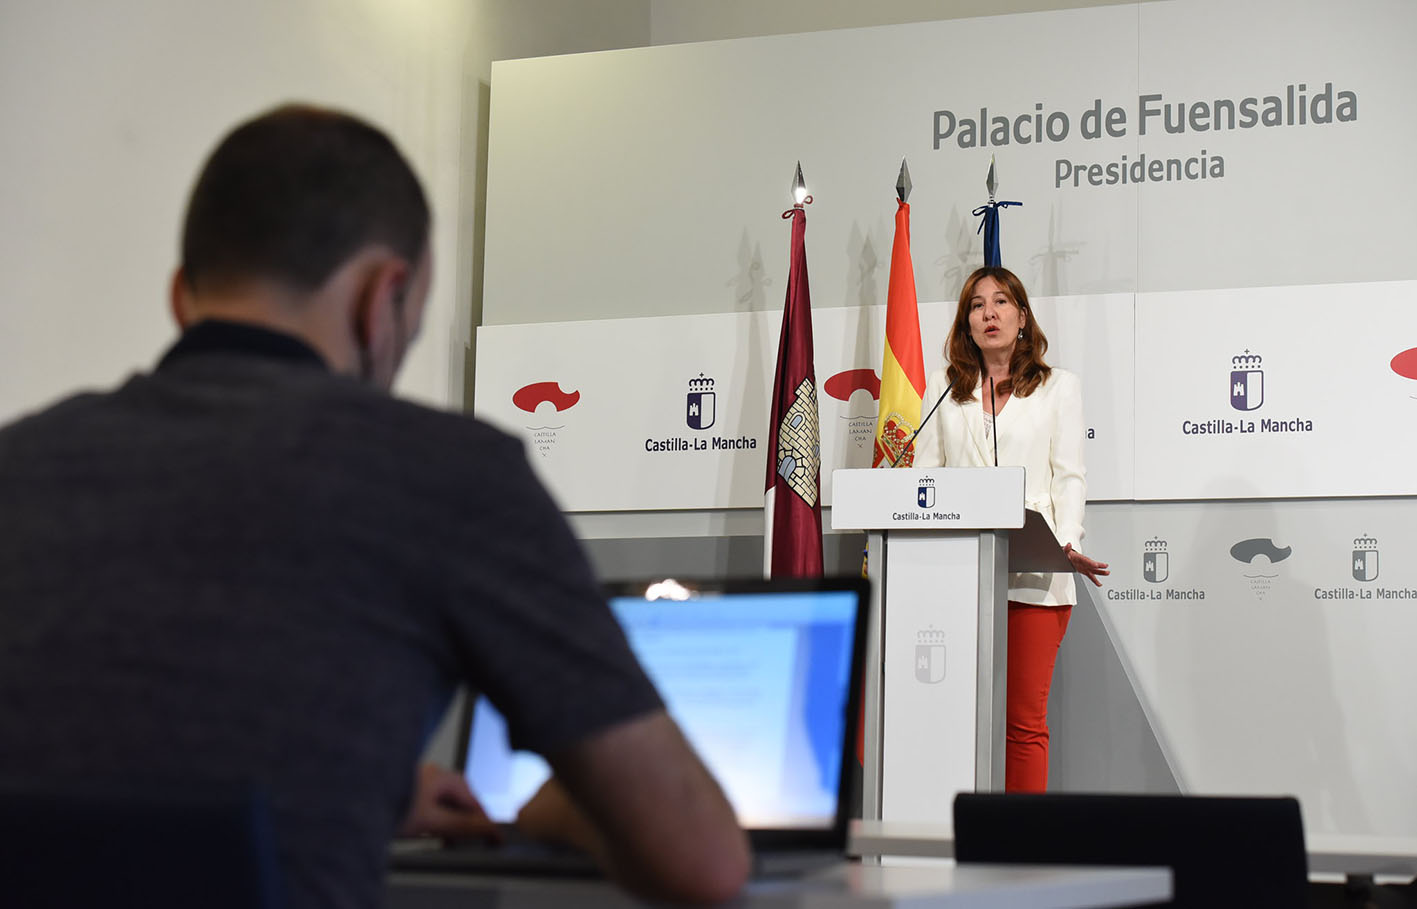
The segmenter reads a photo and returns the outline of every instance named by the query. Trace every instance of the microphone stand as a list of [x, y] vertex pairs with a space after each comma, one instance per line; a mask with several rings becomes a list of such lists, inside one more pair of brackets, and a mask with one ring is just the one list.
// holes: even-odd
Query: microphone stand
[[998, 441], [999, 429], [997, 424], [998, 420], [998, 412], [997, 401], [995, 395], [995, 384], [994, 379], [991, 375], [990, 380], [990, 390], [992, 417], [991, 425], [992, 429], [994, 456], [994, 466], [998, 468]]
[[946, 387], [919, 426], [908, 439], [896, 456], [889, 464], [888, 468], [895, 468], [916, 438], [923, 429], [940, 405], [946, 399], [954, 384], [953, 379]]

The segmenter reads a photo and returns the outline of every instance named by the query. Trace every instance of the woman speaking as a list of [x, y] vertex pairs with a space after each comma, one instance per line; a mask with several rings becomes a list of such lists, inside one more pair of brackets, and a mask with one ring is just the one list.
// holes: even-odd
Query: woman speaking
[[[971, 274], [963, 286], [946, 346], [948, 368], [931, 374], [923, 401], [932, 406], [948, 389], [949, 395], [916, 439], [915, 466], [1024, 466], [1026, 507], [1040, 512], [1063, 546], [1074, 569], [1100, 586], [1099, 576], [1109, 575], [1106, 564], [1087, 557], [1077, 550], [1082, 538], [1085, 496], [1084, 439], [1080, 382], [1075, 374], [1046, 365], [1047, 340], [1034, 319], [1024, 287], [1013, 273], [1001, 267], [984, 267]], [[1005, 788], [1009, 791], [1045, 791], [1047, 783], [1049, 734], [1046, 709], [1056, 655], [1077, 598], [1071, 573], [1017, 573], [1009, 575]]]

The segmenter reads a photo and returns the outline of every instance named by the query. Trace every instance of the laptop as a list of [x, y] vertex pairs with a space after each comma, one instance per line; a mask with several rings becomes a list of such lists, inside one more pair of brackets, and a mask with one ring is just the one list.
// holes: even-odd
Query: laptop
[[[807, 579], [684, 581], [664, 580], [610, 585], [609, 604], [670, 713], [724, 790], [753, 845], [756, 877], [790, 875], [844, 860], [847, 841], [849, 773], [855, 757], [869, 583], [856, 577]], [[484, 697], [475, 699], [464, 710], [460, 759], [463, 772], [491, 819], [510, 827], [520, 807], [550, 774], [546, 764], [537, 754], [509, 750], [504, 720]], [[522, 839], [509, 829], [508, 841], [500, 846], [466, 843], [394, 851], [394, 868], [594, 876], [598, 870], [581, 854]]]

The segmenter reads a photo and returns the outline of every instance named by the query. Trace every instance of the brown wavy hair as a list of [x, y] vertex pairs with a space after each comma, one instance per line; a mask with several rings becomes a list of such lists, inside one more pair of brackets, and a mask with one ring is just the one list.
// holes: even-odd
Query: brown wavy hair
[[966, 280], [961, 291], [956, 314], [946, 343], [945, 354], [948, 360], [947, 377], [953, 384], [950, 398], [963, 405], [974, 398], [975, 387], [984, 370], [980, 350], [972, 337], [969, 324], [970, 302], [978, 283], [985, 278], [993, 278], [1019, 308], [1024, 320], [1023, 337], [1018, 339], [1011, 358], [1009, 379], [996, 387], [996, 391], [1011, 393], [1020, 397], [1027, 397], [1045, 381], [1052, 370], [1044, 361], [1048, 343], [1032, 312], [1024, 285], [1014, 273], [1002, 267], [985, 266], [976, 270]]

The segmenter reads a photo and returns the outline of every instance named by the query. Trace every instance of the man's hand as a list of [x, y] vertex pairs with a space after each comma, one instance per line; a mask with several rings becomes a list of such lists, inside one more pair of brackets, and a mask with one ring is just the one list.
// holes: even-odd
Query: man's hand
[[446, 838], [480, 838], [499, 842], [503, 836], [496, 824], [491, 821], [461, 775], [432, 763], [425, 763], [419, 768], [410, 810], [399, 831], [400, 836], [436, 836]]
[[614, 880], [640, 897], [682, 903], [714, 903], [732, 899], [741, 889], [752, 865], [749, 843], [723, 793], [669, 716], [661, 709], [607, 728], [547, 757], [555, 775], [521, 810], [517, 824], [528, 834], [585, 848]]

